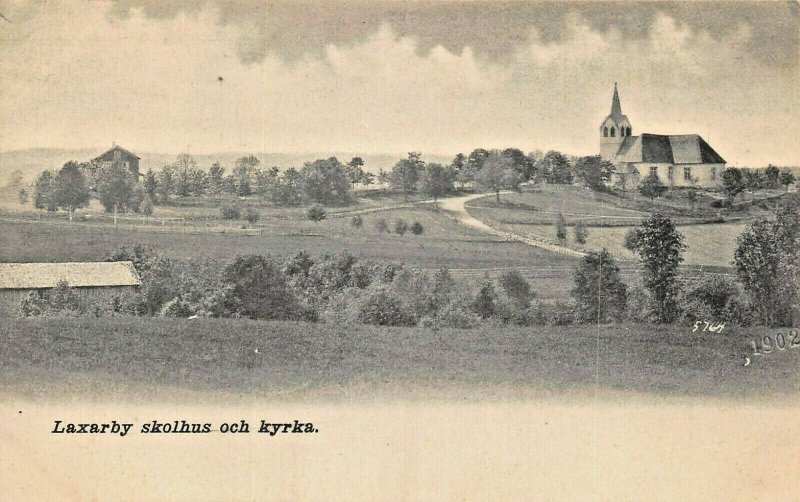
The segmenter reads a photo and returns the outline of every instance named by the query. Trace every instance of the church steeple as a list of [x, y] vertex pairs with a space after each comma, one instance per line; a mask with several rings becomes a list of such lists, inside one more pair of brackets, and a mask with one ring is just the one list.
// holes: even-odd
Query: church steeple
[[611, 117], [621, 117], [622, 115], [620, 100], [616, 81], [614, 87], [613, 100], [612, 98]]
[[617, 153], [625, 138], [632, 135], [632, 127], [627, 117], [622, 112], [620, 99], [617, 84], [615, 81], [611, 108], [611, 112], [605, 119], [600, 127], [601, 157], [606, 160], [613, 161]]

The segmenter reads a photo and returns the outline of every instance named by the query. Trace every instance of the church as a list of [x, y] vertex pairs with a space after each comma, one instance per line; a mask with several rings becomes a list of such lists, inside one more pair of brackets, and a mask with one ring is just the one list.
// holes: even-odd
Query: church
[[721, 178], [726, 162], [703, 138], [696, 134], [680, 135], [663, 135], [643, 133], [634, 137], [631, 124], [627, 116], [622, 113], [619, 94], [615, 83], [610, 114], [605, 118], [600, 127], [600, 154], [603, 159], [611, 162], [615, 165], [617, 173], [632, 176], [640, 181], [651, 173], [655, 173], [663, 184], [670, 187], [687, 187], [691, 186], [713, 188], [721, 186]]

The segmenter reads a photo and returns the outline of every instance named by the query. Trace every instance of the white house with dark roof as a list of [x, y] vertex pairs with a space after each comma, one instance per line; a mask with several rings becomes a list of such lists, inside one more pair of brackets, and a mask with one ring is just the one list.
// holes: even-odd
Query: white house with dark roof
[[600, 154], [603, 159], [613, 163], [618, 173], [638, 176], [642, 179], [652, 173], [656, 173], [662, 183], [668, 186], [685, 187], [691, 186], [706, 187], [721, 187], [721, 175], [726, 166], [726, 162], [703, 138], [696, 134], [680, 135], [663, 135], [643, 133], [639, 136], [634, 136], [630, 120], [622, 113], [618, 90], [615, 83], [611, 112], [604, 120], [600, 127]]
[[56, 263], [0, 263], [0, 315], [8, 315], [15, 312], [21, 301], [32, 292], [42, 292], [57, 286], [60, 281], [65, 281], [82, 296], [106, 299], [132, 294], [141, 283], [132, 262], [128, 261], [118, 262], [78, 262]]

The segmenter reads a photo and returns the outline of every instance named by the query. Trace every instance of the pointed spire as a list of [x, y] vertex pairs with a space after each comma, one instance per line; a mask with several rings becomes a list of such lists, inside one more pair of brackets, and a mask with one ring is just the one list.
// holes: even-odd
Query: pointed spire
[[612, 104], [611, 112], [611, 116], [618, 117], [622, 115], [620, 100], [617, 88], [617, 83], [615, 82]]

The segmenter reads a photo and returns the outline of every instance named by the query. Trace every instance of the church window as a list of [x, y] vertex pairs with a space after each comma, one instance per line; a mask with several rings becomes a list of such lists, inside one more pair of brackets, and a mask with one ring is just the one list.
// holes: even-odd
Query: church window
[[608, 137], [609, 133], [608, 127], [604, 127], [604, 129], [603, 133], [604, 137]]
[[615, 137], [615, 129], [613, 126], [610, 130], [610, 135], [611, 137]]
[[692, 179], [691, 167], [685, 167], [684, 170], [684, 180], [691, 181]]
[[623, 137], [625, 136], [625, 128], [623, 127], [621, 128], [620, 129], [620, 136]]
[[669, 180], [673, 180], [674, 178], [674, 166], [669, 166], [668, 169], [668, 178]]
[[710, 177], [711, 181], [715, 181], [716, 179], [716, 168], [714, 167], [710, 167]]
[[657, 167], [655, 166], [651, 166], [650, 169], [650, 174], [652, 175], [656, 175], [657, 177]]
[[627, 127], [626, 136], [631, 136], [632, 132], [632, 131], [631, 127]]

